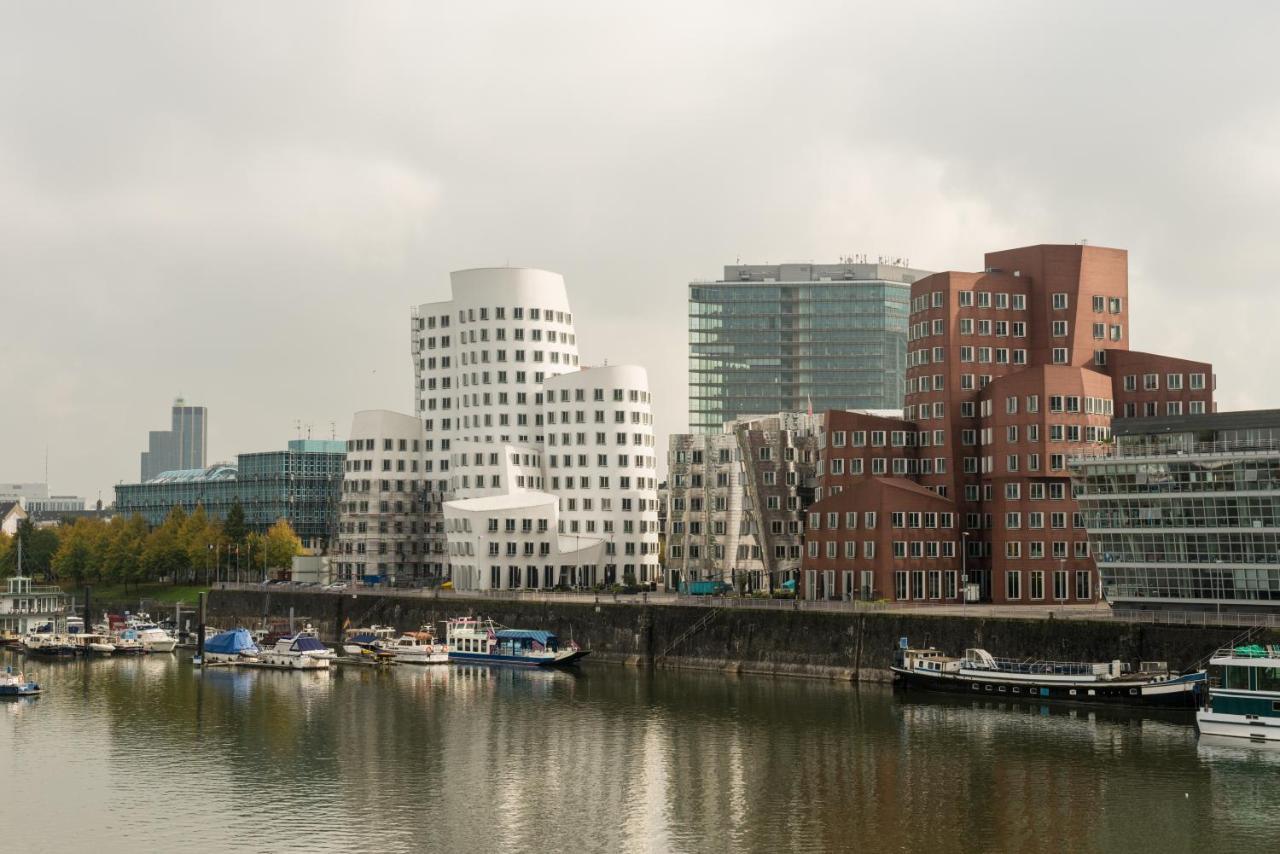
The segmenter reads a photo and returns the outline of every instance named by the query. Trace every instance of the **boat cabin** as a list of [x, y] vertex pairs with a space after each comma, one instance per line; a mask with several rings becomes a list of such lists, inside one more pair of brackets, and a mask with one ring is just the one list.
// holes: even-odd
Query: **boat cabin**
[[1280, 644], [1246, 646], [1219, 650], [1210, 660], [1211, 667], [1221, 668], [1220, 686], [1213, 690], [1211, 700], [1213, 711], [1219, 714], [1252, 716], [1272, 718], [1280, 717]]

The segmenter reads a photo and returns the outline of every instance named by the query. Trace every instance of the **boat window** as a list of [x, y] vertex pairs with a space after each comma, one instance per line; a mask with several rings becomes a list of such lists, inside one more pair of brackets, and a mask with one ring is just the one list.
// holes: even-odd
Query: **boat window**
[[1137, 695], [1138, 693], [1138, 689], [1134, 688], [1130, 688], [1127, 692], [1131, 695]]
[[1006, 692], [1007, 688], [1003, 685], [999, 687], [999, 691], [1002, 692]]
[[1077, 690], [1075, 689], [1070, 689], [1069, 691], [1069, 695], [1071, 696], [1075, 696], [1077, 694]]
[[1273, 712], [1280, 712], [1280, 701], [1273, 701]]
[[985, 687], [986, 692], [987, 691], [991, 691], [993, 688], [993, 686], [989, 684], [988, 683]]
[[1280, 692], [1280, 668], [1255, 668], [1257, 676], [1257, 681], [1256, 690], [1274, 692]]
[[979, 684], [975, 683], [971, 686], [972, 690], [979, 690]]
[[1249, 668], [1241, 666], [1225, 666], [1224, 683], [1224, 687], [1230, 689], [1234, 689], [1249, 690]]
[[1020, 693], [1020, 687], [1014, 687], [1013, 689], [1013, 693]]

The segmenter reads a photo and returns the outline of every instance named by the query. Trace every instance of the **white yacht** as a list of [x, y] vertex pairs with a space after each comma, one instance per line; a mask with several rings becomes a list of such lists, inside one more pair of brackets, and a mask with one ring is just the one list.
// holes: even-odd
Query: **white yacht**
[[447, 664], [449, 660], [448, 646], [436, 642], [434, 635], [429, 626], [423, 626], [416, 632], [405, 633], [396, 638], [377, 641], [374, 645], [376, 651], [391, 655], [395, 661], [406, 663], [427, 664]]
[[294, 636], [279, 639], [272, 648], [262, 652], [259, 657], [264, 666], [289, 669], [329, 669], [335, 654], [314, 636], [305, 634], [299, 634]]
[[137, 631], [138, 637], [146, 652], [157, 653], [164, 653], [173, 652], [177, 645], [177, 639], [158, 625], [151, 623], [140, 623], [133, 627]]
[[376, 652], [375, 646], [381, 642], [391, 642], [396, 636], [395, 630], [388, 626], [374, 625], [369, 627], [349, 628], [345, 631], [342, 646], [343, 653], [353, 656], [359, 656], [363, 654]]

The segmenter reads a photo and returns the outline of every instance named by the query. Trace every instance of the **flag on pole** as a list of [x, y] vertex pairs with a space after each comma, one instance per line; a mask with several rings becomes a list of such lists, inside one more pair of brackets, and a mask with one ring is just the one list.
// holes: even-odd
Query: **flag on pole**
[[814, 414], [812, 400], [810, 395], [806, 395], [807, 401], [807, 413], [810, 417]]

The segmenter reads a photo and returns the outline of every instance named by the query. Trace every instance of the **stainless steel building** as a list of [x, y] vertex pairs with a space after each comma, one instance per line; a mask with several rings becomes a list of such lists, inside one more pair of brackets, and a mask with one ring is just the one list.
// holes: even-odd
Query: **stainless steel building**
[[745, 590], [775, 589], [798, 574], [802, 558], [804, 512], [813, 500], [816, 483], [817, 443], [822, 416], [803, 413], [782, 413], [766, 416], [745, 417], [725, 425], [719, 434], [673, 434], [669, 440], [669, 493], [666, 520], [666, 583], [673, 591], [685, 582], [717, 580]]

